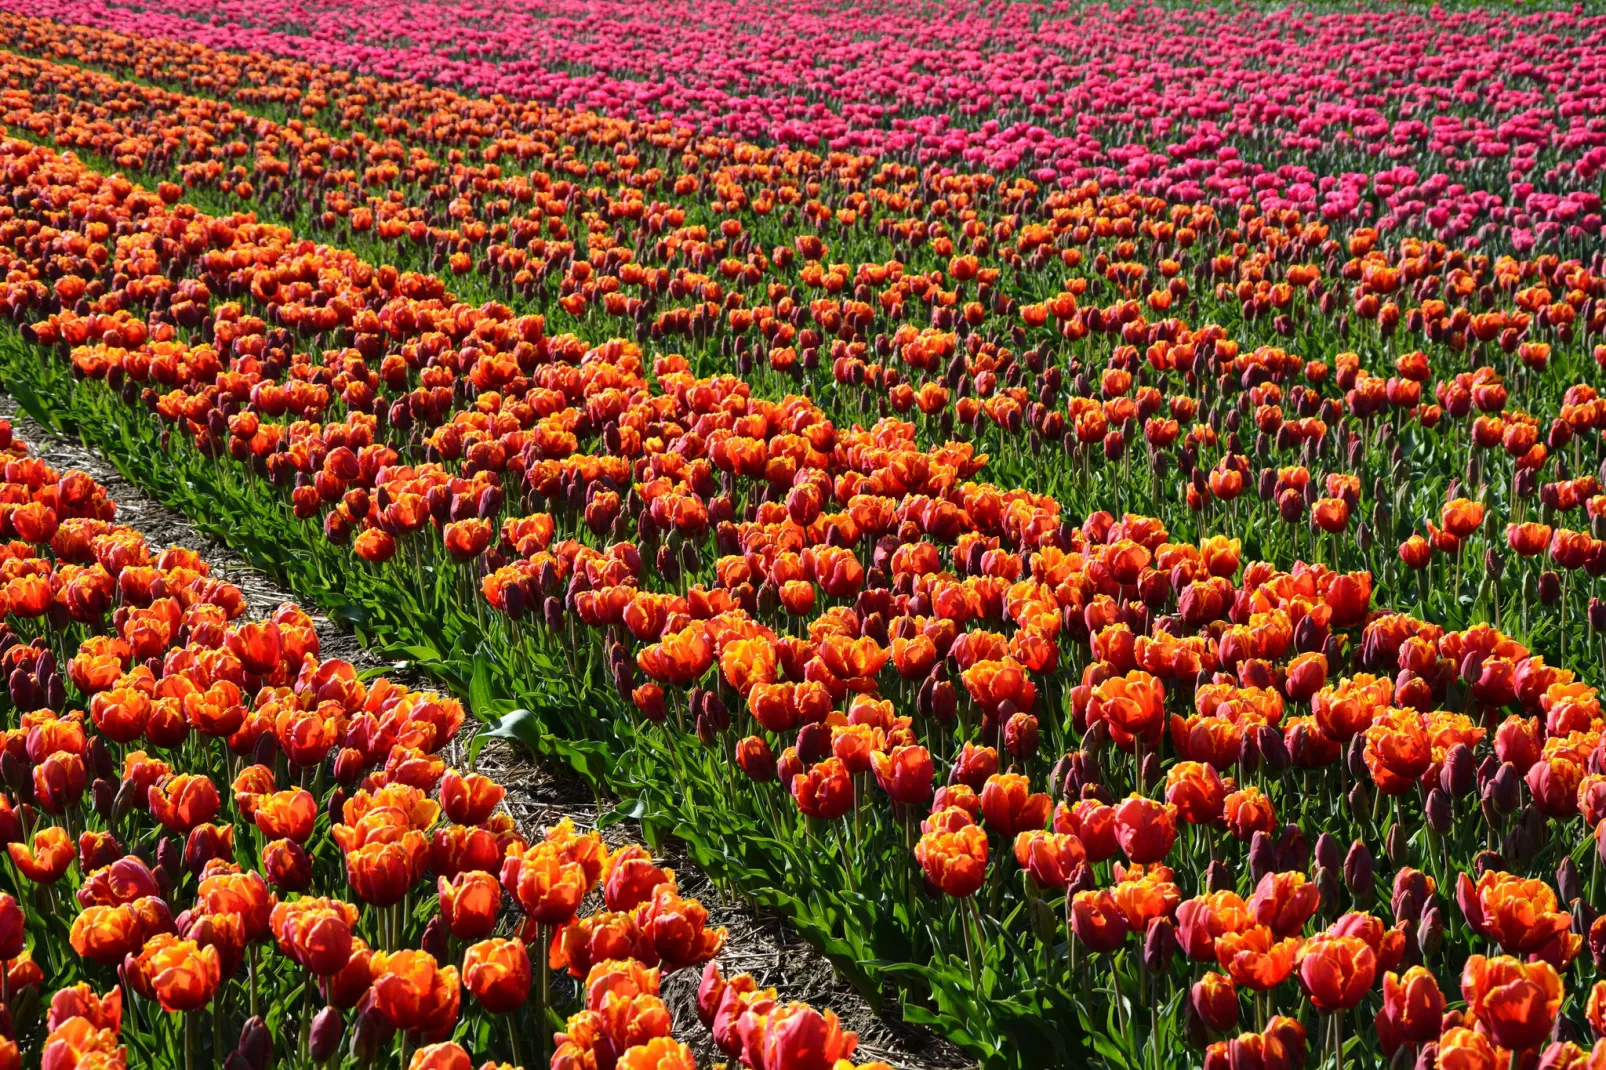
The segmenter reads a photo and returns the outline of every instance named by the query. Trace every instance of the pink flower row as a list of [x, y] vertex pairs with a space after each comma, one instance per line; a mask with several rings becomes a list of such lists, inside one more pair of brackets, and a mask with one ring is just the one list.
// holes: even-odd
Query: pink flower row
[[875, 0], [849, 7], [827, 0], [778, 0], [758, 11], [740, 0], [645, 4], [618, 0], [311, 0], [146, 0], [137, 9], [100, 0], [0, 0], [0, 8], [117, 30], [320, 60], [379, 75], [425, 80], [621, 116], [669, 116], [706, 132], [1029, 172], [1040, 181], [1134, 188], [1175, 201], [1299, 209], [1333, 219], [1416, 230], [1469, 244], [1492, 239], [1521, 252], [1600, 234], [1600, 176], [1606, 169], [1606, 15], [1583, 16], [1581, 7], [1518, 14], [1506, 9], [1443, 11], [1422, 6], [1333, 12], [1233, 6], [1195, 10], [956, 2], [901, 4]]

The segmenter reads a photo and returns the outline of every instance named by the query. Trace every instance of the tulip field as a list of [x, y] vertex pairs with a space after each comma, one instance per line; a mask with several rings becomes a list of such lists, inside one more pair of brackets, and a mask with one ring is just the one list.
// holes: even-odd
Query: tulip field
[[[0, 1070], [146, 1067], [632, 1070], [856, 1070], [857, 1037], [835, 1015], [722, 963], [727, 935], [662, 861], [672, 845], [734, 902], [785, 919], [869, 1004], [995, 1068], [1606, 1070], [1606, 396], [1606, 15], [1586, 4], [1248, 3], [1124, 7], [1080, 2], [740, 3], [184, 0], [0, 3], [0, 388], [42, 429], [73, 438], [296, 594], [263, 616], [195, 550], [151, 545], [88, 473], [57, 470], [0, 424]], [[624, 825], [642, 842], [610, 848], [598, 830], [515, 822], [505, 784], [475, 768], [488, 740], [585, 784], [602, 828]], [[321, 655], [314, 613], [350, 629], [391, 674]], [[662, 981], [697, 975], [696, 1014], [671, 1012]]]

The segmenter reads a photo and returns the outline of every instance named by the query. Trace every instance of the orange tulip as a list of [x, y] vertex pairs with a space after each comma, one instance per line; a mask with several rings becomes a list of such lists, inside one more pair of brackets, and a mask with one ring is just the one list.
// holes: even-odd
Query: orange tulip
[[978, 826], [969, 825], [952, 832], [936, 831], [923, 834], [915, 848], [915, 855], [927, 878], [947, 895], [962, 899], [974, 894], [985, 880], [988, 857], [987, 836]]
[[1458, 498], [1444, 505], [1441, 515], [1441, 523], [1444, 529], [1459, 539], [1467, 538], [1475, 532], [1483, 522], [1486, 507], [1481, 503], [1464, 498]]
[[1113, 738], [1124, 747], [1130, 748], [1134, 739], [1149, 749], [1157, 743], [1165, 720], [1164, 713], [1165, 692], [1160, 680], [1145, 671], [1135, 669], [1122, 676], [1114, 676], [1105, 680], [1094, 689], [1088, 705], [1088, 722], [1106, 721], [1110, 726]]
[[138, 950], [144, 943], [146, 935], [139, 913], [129, 904], [118, 904], [107, 906], [91, 906], [83, 910], [73, 922], [70, 933], [70, 942], [75, 954], [105, 966], [119, 965], [125, 956]]
[[641, 930], [630, 912], [601, 911], [572, 921], [561, 929], [553, 946], [553, 960], [556, 965], [567, 966], [571, 976], [584, 977], [596, 963], [614, 959], [638, 959], [649, 961], [657, 956], [651, 947], [643, 944]]
[[502, 890], [495, 876], [483, 871], [458, 872], [450, 881], [444, 877], [438, 878], [438, 894], [441, 917], [452, 935], [463, 940], [476, 940], [489, 935], [496, 925], [502, 904]]
[[354, 943], [352, 932], [359, 922], [356, 906], [339, 900], [305, 897], [295, 901], [276, 904], [271, 913], [271, 930], [281, 951], [304, 968], [321, 977], [330, 977], [350, 964]]
[[1213, 766], [1207, 763], [1194, 761], [1181, 761], [1170, 767], [1166, 778], [1165, 801], [1176, 808], [1178, 818], [1190, 824], [1216, 825], [1221, 821], [1226, 793], [1222, 779]]
[[798, 808], [805, 816], [828, 821], [840, 818], [849, 812], [854, 804], [854, 787], [847, 769], [839, 759], [831, 757], [816, 764], [805, 772], [794, 777], [789, 787]]
[[189, 774], [169, 775], [148, 790], [148, 803], [152, 815], [171, 831], [185, 836], [196, 826], [210, 821], [219, 810], [221, 801], [215, 785], [205, 776]]
[[461, 774], [455, 770], [448, 770], [440, 782], [441, 807], [452, 822], [465, 825], [476, 825], [489, 818], [505, 796], [505, 788], [479, 773]]
[[95, 1029], [108, 1029], [117, 1034], [121, 1027], [123, 991], [120, 986], [113, 986], [105, 996], [99, 996], [87, 982], [81, 982], [58, 990], [51, 997], [46, 1028], [53, 1032], [73, 1017], [85, 1018]]
[[1336, 534], [1346, 529], [1350, 515], [1349, 504], [1343, 498], [1321, 498], [1312, 505], [1310, 515], [1312, 524], [1327, 533]]
[[429, 1036], [450, 1028], [457, 1021], [461, 995], [458, 971], [453, 966], [439, 967], [432, 955], [422, 951], [403, 950], [391, 954], [375, 952], [370, 962], [373, 1008], [389, 1026], [416, 1035]]
[[453, 1042], [448, 1041], [440, 1043], [422, 1046], [413, 1052], [408, 1064], [407, 1070], [472, 1070], [473, 1064], [469, 1055], [461, 1046]]
[[1069, 903], [1070, 925], [1075, 936], [1093, 953], [1110, 952], [1121, 945], [1129, 931], [1127, 919], [1113, 895], [1106, 890], [1076, 892]]
[[1458, 904], [1472, 929], [1479, 934], [1494, 941], [1508, 954], [1525, 956], [1537, 953], [1559, 937], [1569, 934], [1572, 916], [1561, 909], [1554, 891], [1546, 882], [1490, 869], [1474, 883], [1465, 873], [1458, 877], [1456, 893]]
[[1386, 708], [1377, 714], [1373, 722], [1365, 731], [1366, 740], [1364, 758], [1374, 783], [1380, 792], [1390, 795], [1400, 795], [1415, 789], [1418, 778], [1431, 767], [1433, 761], [1431, 744], [1424, 727], [1421, 715], [1413, 710]]
[[54, 883], [66, 873], [76, 854], [73, 844], [64, 829], [51, 825], [37, 830], [33, 835], [31, 845], [19, 842], [7, 844], [7, 849], [12, 861], [23, 875], [36, 884]]
[[572, 918], [592, 885], [581, 863], [568, 861], [560, 850], [544, 840], [532, 845], [522, 852], [510, 851], [501, 873], [501, 881], [527, 914], [539, 924], [560, 925]]
[[1140, 864], [1158, 862], [1165, 858], [1176, 840], [1176, 808], [1170, 804], [1160, 803], [1135, 793], [1114, 807], [1115, 832], [1118, 842], [1130, 861]]
[[1461, 990], [1470, 1012], [1484, 1027], [1500, 1047], [1516, 1051], [1536, 1047], [1550, 1033], [1560, 1008], [1563, 994], [1562, 982], [1555, 969], [1544, 961], [1525, 962], [1510, 956], [1491, 958], [1474, 954], [1467, 961], [1462, 971]]
[[1415, 1044], [1427, 1043], [1439, 1036], [1445, 1003], [1443, 995], [1433, 974], [1423, 966], [1411, 966], [1403, 975], [1390, 972], [1385, 975], [1383, 989], [1383, 1005], [1380, 1016], [1386, 1019], [1394, 1033], [1404, 1041]]
[[1064, 892], [1077, 877], [1078, 868], [1086, 864], [1087, 855], [1080, 840], [1075, 836], [1036, 829], [1020, 832], [1014, 840], [1014, 852], [1017, 862], [1038, 888]]
[[1498, 1059], [1495, 1048], [1484, 1035], [1471, 1028], [1454, 1027], [1445, 1031], [1438, 1039], [1439, 1049], [1437, 1063], [1438, 1070], [1496, 1070], [1508, 1064], [1507, 1060]]
[[743, 1061], [772, 1070], [811, 1067], [833, 1067], [851, 1055], [857, 1044], [857, 1034], [841, 1029], [840, 1023], [833, 1011], [820, 1012], [801, 1002], [775, 1006], [761, 1014], [755, 1009], [744, 1015], [738, 1026], [745, 1053]]
[[1296, 958], [1300, 984], [1316, 1009], [1323, 1013], [1349, 1009], [1357, 1005], [1370, 989], [1375, 978], [1377, 963], [1376, 954], [1366, 942], [1358, 937], [1321, 934], [1306, 942], [1300, 949]]
[[669, 1037], [655, 1037], [645, 1043], [636, 1045], [626, 1050], [618, 1059], [615, 1070], [695, 1070], [696, 1063], [691, 1049], [682, 1042]]
[[1268, 926], [1280, 937], [1297, 934], [1319, 905], [1320, 895], [1315, 885], [1307, 881], [1303, 873], [1295, 872], [1267, 873], [1259, 882], [1247, 906], [1257, 923]]
[[132, 972], [138, 972], [153, 995], [167, 1013], [178, 1013], [198, 1010], [210, 1002], [221, 981], [219, 951], [213, 947], [202, 947], [193, 941], [168, 939], [148, 942], [135, 959]]
[[988, 830], [1009, 839], [1021, 832], [1045, 828], [1053, 802], [1047, 793], [1031, 793], [1029, 778], [1018, 774], [1005, 773], [990, 775], [980, 795], [983, 819]]
[[610, 911], [629, 911], [649, 899], [659, 885], [673, 882], [673, 873], [655, 865], [644, 848], [633, 844], [620, 849], [610, 859], [603, 880], [603, 895], [605, 904]]
[[728, 931], [723, 928], [713, 930], [707, 929], [708, 912], [697, 899], [683, 899], [672, 885], [662, 884], [655, 889], [651, 898], [636, 908], [635, 919], [646, 944], [650, 945], [665, 969], [671, 972], [685, 966], [700, 964], [714, 957], [724, 945]]
[[310, 791], [300, 788], [263, 795], [256, 799], [253, 816], [257, 827], [270, 839], [290, 839], [299, 844], [305, 842], [311, 834], [318, 815], [317, 803]]
[[1218, 963], [1238, 986], [1261, 991], [1277, 986], [1292, 972], [1300, 942], [1298, 938], [1278, 939], [1268, 926], [1256, 925], [1238, 932], [1225, 932], [1216, 938], [1214, 946]]
[[531, 965], [523, 941], [516, 939], [487, 939], [469, 946], [465, 952], [462, 975], [464, 984], [483, 1008], [492, 1013], [507, 1013], [523, 1005], [528, 996], [531, 984]]

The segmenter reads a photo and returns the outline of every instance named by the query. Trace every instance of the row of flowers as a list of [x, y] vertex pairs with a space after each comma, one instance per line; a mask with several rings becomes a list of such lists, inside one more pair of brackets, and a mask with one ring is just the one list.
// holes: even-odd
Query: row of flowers
[[494, 15], [446, 2], [417, 6], [399, 23], [392, 5], [335, 3], [307, 9], [266, 2], [235, 4], [224, 10], [167, 0], [132, 12], [115, 4], [24, 4], [12, 10], [105, 28], [132, 42], [157, 37], [173, 53], [198, 45], [297, 61], [311, 50], [338, 67], [633, 119], [662, 119], [710, 135], [867, 153], [883, 158], [1029, 174], [1036, 182], [1073, 186], [1088, 181], [1221, 209], [1291, 207], [1330, 219], [1408, 228], [1426, 236], [1552, 247], [1600, 233], [1597, 175], [1606, 159], [1593, 83], [1602, 63], [1600, 18], [1576, 6], [1520, 14], [1468, 5], [1448, 13], [1305, 10], [1027, 7], [999, 12], [978, 4], [907, 8], [879, 5], [846, 14], [789, 3], [759, 24], [729, 4], [646, 12], [625, 5], [513, 4]]

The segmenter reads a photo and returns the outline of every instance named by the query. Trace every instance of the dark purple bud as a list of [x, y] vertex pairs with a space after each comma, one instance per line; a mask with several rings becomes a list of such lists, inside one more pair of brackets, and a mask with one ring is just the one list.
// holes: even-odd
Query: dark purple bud
[[253, 1070], [264, 1070], [272, 1060], [273, 1054], [272, 1037], [263, 1019], [259, 1016], [253, 1016], [244, 1023], [238, 1040], [237, 1051], [246, 1058]]
[[1403, 866], [1408, 856], [1408, 845], [1404, 825], [1396, 823], [1390, 829], [1385, 839], [1385, 852], [1392, 866], [1396, 868]]
[[1461, 798], [1471, 793], [1477, 785], [1477, 771], [1475, 759], [1472, 750], [1464, 743], [1457, 743], [1447, 751], [1440, 775], [1440, 785], [1444, 792], [1452, 798]]
[[1578, 867], [1571, 857], [1566, 856], [1556, 871], [1556, 884], [1561, 903], [1570, 904], [1582, 898], [1583, 894], [1582, 880]]
[[1263, 831], [1257, 830], [1253, 835], [1248, 854], [1248, 859], [1251, 883], [1256, 884], [1268, 873], [1277, 871], [1277, 863], [1276, 850], [1270, 837]]
[[1143, 952], [1143, 965], [1151, 974], [1158, 975], [1168, 972], [1178, 945], [1173, 923], [1167, 918], [1161, 917], [1151, 921], [1145, 937]]
[[1256, 731], [1257, 747], [1269, 773], [1280, 774], [1286, 771], [1291, 765], [1291, 760], [1283, 734], [1270, 726], [1262, 724]]
[[1323, 915], [1330, 918], [1335, 916], [1339, 913], [1342, 890], [1337, 869], [1320, 866], [1316, 868], [1315, 881], [1320, 897], [1320, 908]]
[[1232, 890], [1235, 884], [1230, 871], [1224, 862], [1218, 859], [1211, 862], [1206, 869], [1204, 877], [1205, 891], [1209, 893]]
[[314, 1018], [311, 1026], [309, 1044], [309, 1054], [315, 1062], [322, 1062], [331, 1058], [338, 1049], [343, 1038], [344, 1024], [340, 1011], [331, 1006], [325, 1006]]
[[1445, 924], [1441, 907], [1435, 904], [1426, 907], [1417, 926], [1417, 943], [1423, 955], [1432, 955], [1442, 946], [1445, 932]]
[[1513, 813], [1520, 803], [1520, 791], [1521, 779], [1512, 763], [1506, 762], [1501, 764], [1498, 770], [1484, 789], [1484, 797], [1497, 812], [1503, 815]]
[[1363, 903], [1371, 899], [1375, 886], [1374, 865], [1371, 853], [1362, 840], [1356, 840], [1352, 844], [1344, 863], [1343, 871], [1345, 884], [1355, 899]]
[[1436, 788], [1429, 792], [1425, 804], [1425, 820], [1429, 828], [1441, 835], [1447, 835], [1453, 827], [1453, 815], [1448, 796], [1443, 790]]
[[1336, 838], [1329, 832], [1322, 832], [1316, 842], [1314, 854], [1315, 862], [1318, 867], [1330, 869], [1336, 871], [1342, 866], [1342, 857], [1340, 845]]
[[1538, 596], [1541, 603], [1548, 606], [1557, 604], [1561, 597], [1561, 585], [1559, 575], [1553, 570], [1545, 570], [1540, 574], [1537, 587]]

